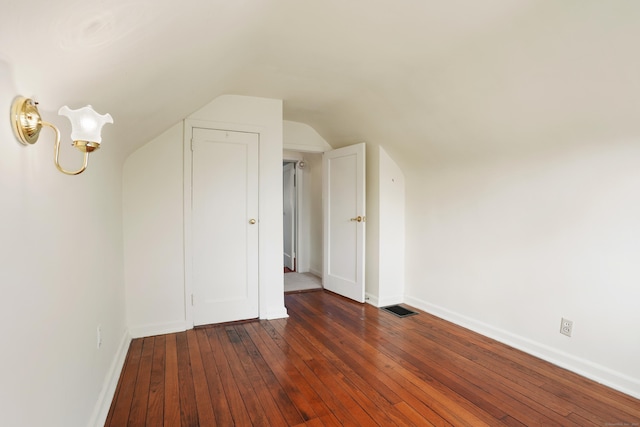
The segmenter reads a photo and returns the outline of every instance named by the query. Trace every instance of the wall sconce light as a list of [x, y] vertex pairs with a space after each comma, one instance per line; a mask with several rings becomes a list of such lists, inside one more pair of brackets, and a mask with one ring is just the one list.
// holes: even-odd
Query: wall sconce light
[[89, 105], [73, 111], [66, 106], [59, 108], [58, 114], [68, 117], [72, 126], [71, 138], [73, 142], [73, 146], [84, 153], [83, 167], [76, 171], [67, 171], [59, 165], [60, 132], [53, 124], [43, 121], [37, 108], [37, 103], [30, 99], [18, 96], [13, 102], [11, 112], [11, 120], [14, 133], [19, 142], [25, 145], [37, 142], [41, 128], [45, 126], [52, 128], [56, 135], [54, 150], [54, 163], [60, 172], [70, 175], [76, 175], [82, 173], [87, 167], [89, 153], [99, 148], [101, 141], [101, 130], [104, 124], [114, 122], [110, 114], [100, 115]]

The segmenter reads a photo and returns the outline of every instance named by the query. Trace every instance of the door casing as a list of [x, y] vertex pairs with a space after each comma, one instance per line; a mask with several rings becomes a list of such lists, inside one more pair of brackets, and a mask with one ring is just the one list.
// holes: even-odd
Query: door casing
[[294, 271], [296, 270], [296, 264], [298, 248], [297, 247], [298, 211], [297, 200], [298, 202], [296, 179], [297, 181], [296, 167], [297, 163], [293, 162], [285, 162], [283, 169], [283, 250], [284, 248], [283, 258], [284, 266]]

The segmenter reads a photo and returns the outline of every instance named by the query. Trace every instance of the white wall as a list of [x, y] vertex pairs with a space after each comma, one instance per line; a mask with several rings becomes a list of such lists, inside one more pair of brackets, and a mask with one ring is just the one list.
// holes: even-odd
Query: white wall
[[379, 248], [379, 286], [378, 302], [381, 307], [400, 303], [404, 301], [405, 287], [405, 180], [403, 172], [400, 168], [381, 146], [379, 151], [379, 237], [380, 241]]
[[367, 170], [366, 254], [366, 276], [365, 281], [367, 302], [376, 306], [386, 306], [404, 302], [405, 278], [405, 180], [402, 170], [387, 153], [383, 147], [372, 144], [367, 144]]
[[[635, 141], [611, 141], [604, 143], [526, 152], [515, 148], [510, 156], [461, 160], [457, 162], [434, 163], [407, 172], [407, 302], [491, 336], [636, 396], [640, 396], [640, 337], [638, 333], [640, 290], [640, 228], [637, 223], [640, 216], [640, 145]], [[569, 338], [559, 334], [561, 316], [574, 321], [573, 336]]]
[[126, 160], [124, 168], [124, 227], [125, 249], [124, 266], [126, 286], [127, 318], [133, 336], [146, 336], [162, 331], [166, 333], [185, 329], [184, 252], [183, 207], [183, 124], [179, 123], [136, 151]]
[[[0, 334], [2, 338], [0, 394], [0, 426], [82, 426], [98, 424], [106, 414], [129, 341], [126, 329], [122, 259], [121, 166], [109, 147], [109, 129], [104, 127], [103, 148], [91, 154], [88, 170], [77, 176], [68, 176], [58, 172], [53, 163], [53, 134], [49, 128], [43, 129], [39, 142], [32, 146], [23, 146], [15, 140], [7, 114], [0, 121], [0, 193], [2, 200], [2, 220], [0, 224], [0, 284], [2, 295], [0, 299]], [[60, 162], [70, 170], [81, 162], [82, 153], [70, 149], [69, 122], [55, 113], [59, 105], [39, 105], [45, 119], [62, 127], [63, 149]], [[17, 86], [6, 63], [0, 61], [0, 105], [8, 113]], [[97, 349], [97, 326], [102, 326], [102, 347]]]
[[323, 152], [332, 149], [331, 145], [323, 138], [310, 126], [304, 123], [285, 120], [283, 123], [283, 143], [284, 149], [292, 151], [309, 152]]
[[[143, 336], [181, 330], [193, 327], [184, 303], [185, 286], [189, 294], [189, 270], [181, 256], [185, 248], [183, 240], [183, 146], [182, 125], [176, 125], [129, 157], [126, 162], [124, 175], [125, 197], [124, 210], [126, 262], [125, 269], [129, 325], [133, 336]], [[187, 118], [186, 127], [191, 123], [207, 124], [219, 129], [240, 130], [250, 129], [260, 133], [260, 233], [259, 238], [260, 318], [286, 317], [283, 293], [282, 240], [282, 100], [226, 95], [217, 98], [209, 104]]]
[[380, 146], [373, 144], [366, 144], [366, 220], [365, 225], [366, 229], [365, 242], [365, 298], [368, 303], [376, 306], [380, 306], [379, 299], [380, 249], [380, 219], [379, 215], [380, 207], [380, 199], [379, 195], [380, 189]]

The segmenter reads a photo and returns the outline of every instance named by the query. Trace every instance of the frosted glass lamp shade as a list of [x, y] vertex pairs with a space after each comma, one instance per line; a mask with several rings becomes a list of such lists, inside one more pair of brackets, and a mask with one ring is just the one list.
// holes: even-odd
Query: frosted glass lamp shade
[[70, 120], [72, 126], [71, 137], [72, 141], [84, 141], [96, 143], [101, 143], [101, 130], [104, 124], [114, 122], [110, 114], [100, 115], [89, 105], [76, 110], [72, 110], [66, 106], [60, 108], [57, 114], [65, 116]]

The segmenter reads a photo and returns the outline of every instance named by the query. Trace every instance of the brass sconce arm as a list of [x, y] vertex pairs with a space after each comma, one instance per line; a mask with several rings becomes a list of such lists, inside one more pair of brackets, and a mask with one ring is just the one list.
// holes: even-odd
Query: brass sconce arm
[[57, 127], [47, 122], [41, 122], [41, 125], [49, 127], [53, 129], [55, 133], [54, 156], [54, 163], [57, 169], [61, 172], [68, 175], [77, 175], [83, 172], [86, 168], [88, 164], [88, 151], [84, 152], [83, 164], [81, 168], [75, 171], [69, 171], [65, 169], [61, 166], [59, 162], [60, 142], [60, 132]]

